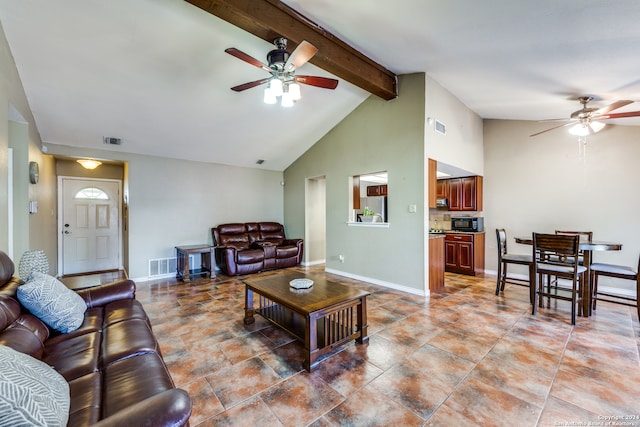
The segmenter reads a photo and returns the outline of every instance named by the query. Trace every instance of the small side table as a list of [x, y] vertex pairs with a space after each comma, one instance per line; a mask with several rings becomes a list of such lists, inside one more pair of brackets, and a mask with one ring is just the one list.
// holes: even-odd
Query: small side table
[[[190, 282], [192, 276], [202, 276], [215, 277], [215, 273], [213, 267], [213, 252], [214, 246], [203, 244], [201, 245], [194, 245], [176, 246], [177, 258], [177, 269], [176, 278], [185, 282]], [[197, 269], [191, 269], [189, 265], [189, 254], [201, 254], [201, 268]]]

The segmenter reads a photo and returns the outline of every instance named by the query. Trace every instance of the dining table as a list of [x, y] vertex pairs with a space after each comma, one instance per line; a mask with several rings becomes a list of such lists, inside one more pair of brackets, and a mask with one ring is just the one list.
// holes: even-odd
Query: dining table
[[[583, 254], [583, 263], [587, 270], [585, 280], [586, 284], [582, 288], [583, 292], [581, 296], [582, 300], [582, 305], [578, 315], [585, 317], [591, 316], [592, 312], [592, 302], [591, 273], [592, 251], [618, 251], [622, 249], [622, 243], [590, 240], [586, 241], [581, 240], [579, 243], [579, 249]], [[525, 237], [526, 236], [515, 237], [515, 242], [519, 244], [533, 245], [533, 235]], [[535, 285], [535, 275], [530, 275], [530, 286], [532, 290]]]

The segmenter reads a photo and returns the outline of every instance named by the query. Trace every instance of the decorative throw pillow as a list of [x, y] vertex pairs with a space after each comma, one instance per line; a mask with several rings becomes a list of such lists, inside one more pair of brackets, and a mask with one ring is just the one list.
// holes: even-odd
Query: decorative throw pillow
[[64, 333], [73, 331], [80, 327], [84, 319], [84, 314], [87, 308], [85, 301], [75, 292], [68, 288], [54, 277], [38, 272], [32, 272], [28, 281], [24, 284], [18, 287], [17, 296], [19, 300], [30, 312], [52, 328]]
[[22, 256], [19, 263], [19, 276], [23, 281], [27, 281], [31, 273], [35, 271], [46, 274], [49, 270], [48, 258], [43, 250], [31, 250], [29, 251], [25, 251]]
[[51, 367], [43, 362], [6, 346], [0, 345], [0, 426], [66, 426], [68, 421], [70, 404], [70, 393], [69, 386], [62, 376]]

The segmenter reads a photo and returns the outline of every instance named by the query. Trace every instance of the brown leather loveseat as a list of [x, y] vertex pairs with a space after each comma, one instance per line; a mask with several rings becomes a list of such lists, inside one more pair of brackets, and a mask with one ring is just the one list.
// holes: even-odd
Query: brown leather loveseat
[[216, 263], [226, 275], [238, 275], [254, 273], [265, 270], [295, 266], [302, 262], [303, 248], [303, 239], [286, 239], [283, 225], [276, 222], [252, 222], [248, 223], [236, 223], [222, 224], [212, 228], [213, 241], [215, 246]]
[[150, 322], [142, 306], [135, 298], [136, 284], [129, 279], [78, 291], [87, 306], [83, 322], [77, 330], [63, 334], [52, 329], [24, 308], [17, 297], [18, 289], [23, 283], [14, 276], [14, 264], [5, 253], [0, 252], [0, 344], [37, 359], [34, 363], [48, 365], [68, 383], [70, 396], [68, 426], [121, 426], [127, 425], [176, 426], [188, 425], [192, 406], [190, 396], [183, 390], [175, 388], [151, 328]]

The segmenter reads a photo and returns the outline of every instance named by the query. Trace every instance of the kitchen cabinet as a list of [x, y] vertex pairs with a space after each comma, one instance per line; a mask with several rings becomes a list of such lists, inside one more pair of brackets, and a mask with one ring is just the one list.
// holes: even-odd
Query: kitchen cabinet
[[429, 275], [429, 287], [430, 293], [444, 289], [445, 283], [444, 279], [445, 265], [445, 246], [444, 244], [445, 240], [443, 235], [429, 235], [429, 263], [428, 267]]
[[481, 176], [470, 176], [472, 177], [454, 178], [438, 181], [447, 181], [442, 184], [443, 189], [437, 189], [437, 192], [445, 192], [449, 204], [448, 211], [481, 211], [483, 208], [483, 181]]
[[440, 179], [442, 180], [437, 180], [436, 187], [436, 198], [439, 199], [444, 199], [449, 197], [448, 190], [448, 180], [446, 179]]
[[445, 236], [445, 271], [450, 272], [471, 275], [481, 275], [484, 271], [484, 232], [480, 233], [447, 233]]
[[353, 201], [353, 209], [357, 210], [361, 209], [360, 192], [360, 177], [358, 176], [354, 176], [353, 179], [352, 197]]
[[428, 158], [428, 195], [429, 193], [428, 206], [430, 208], [437, 208], [436, 204], [437, 196], [436, 192], [437, 180], [437, 163], [434, 159]]
[[382, 184], [384, 185], [367, 186], [367, 195], [368, 197], [381, 196], [387, 196], [387, 184]]

